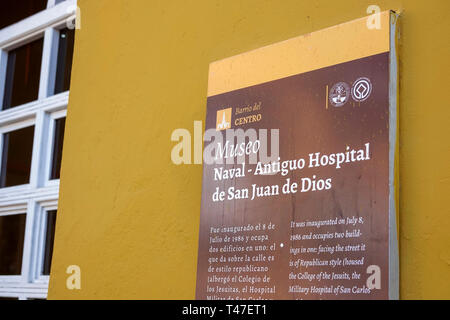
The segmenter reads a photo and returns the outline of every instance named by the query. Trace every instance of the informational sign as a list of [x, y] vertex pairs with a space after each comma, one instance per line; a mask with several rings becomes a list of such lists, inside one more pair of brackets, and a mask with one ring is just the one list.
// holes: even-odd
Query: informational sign
[[398, 299], [398, 266], [396, 208], [397, 80], [395, 40], [397, 16], [391, 12], [379, 13], [377, 26], [369, 25], [367, 17], [212, 63], [210, 67], [206, 123], [196, 297], [200, 299]]

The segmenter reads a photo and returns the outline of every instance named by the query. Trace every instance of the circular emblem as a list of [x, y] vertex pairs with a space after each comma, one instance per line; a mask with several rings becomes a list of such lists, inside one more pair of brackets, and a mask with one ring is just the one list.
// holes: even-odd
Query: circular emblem
[[344, 82], [339, 82], [334, 85], [331, 89], [329, 93], [329, 100], [332, 105], [336, 107], [340, 107], [344, 105], [348, 100], [350, 95], [350, 88], [348, 84]]
[[372, 85], [369, 79], [364, 77], [360, 77], [362, 78], [357, 79], [354, 83], [351, 90], [352, 98], [357, 102], [361, 102], [366, 100], [370, 95], [372, 91]]

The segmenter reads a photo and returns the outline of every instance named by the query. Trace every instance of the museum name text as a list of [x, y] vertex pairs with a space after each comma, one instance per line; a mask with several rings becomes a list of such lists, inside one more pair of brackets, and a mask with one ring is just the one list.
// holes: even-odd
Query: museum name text
[[[265, 164], [259, 162], [255, 165], [250, 167], [245, 162], [229, 168], [222, 166], [213, 169], [213, 177], [214, 181], [220, 181], [244, 178], [247, 175], [261, 176], [266, 175], [277, 175], [286, 176], [291, 172], [307, 169], [313, 170], [320, 167], [332, 167], [337, 170], [353, 163], [371, 160], [370, 154], [370, 143], [366, 143], [362, 148], [356, 149], [346, 146], [345, 151], [336, 153], [326, 154], [319, 152], [310, 153], [307, 157], [298, 159], [281, 161], [281, 159]], [[315, 173], [307, 177], [303, 177], [297, 182], [293, 181], [292, 175], [281, 184], [260, 186], [255, 183], [249, 187], [241, 188], [234, 186], [229, 187], [225, 190], [221, 190], [220, 187], [216, 187], [212, 195], [213, 202], [217, 202], [229, 200], [249, 199], [252, 200], [256, 198], [275, 196], [282, 194], [291, 194], [317, 191], [330, 190], [333, 186], [333, 177], [318, 177]], [[235, 149], [244, 154], [255, 152], [255, 144], [249, 145], [243, 145], [241, 149]]]

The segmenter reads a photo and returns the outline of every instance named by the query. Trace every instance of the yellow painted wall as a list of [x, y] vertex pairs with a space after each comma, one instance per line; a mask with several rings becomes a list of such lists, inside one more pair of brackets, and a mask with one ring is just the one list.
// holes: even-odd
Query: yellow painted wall
[[[61, 192], [49, 293], [49, 299], [126, 299], [193, 299], [195, 290], [202, 168], [198, 165], [174, 166], [170, 159], [172, 131], [177, 128], [193, 129], [193, 121], [205, 119], [208, 72], [210, 62], [293, 37], [364, 16], [368, 5], [376, 3], [383, 9], [402, 10], [402, 22], [400, 105], [400, 289], [402, 299], [450, 298], [450, 211], [447, 203], [450, 192], [450, 141], [449, 64], [450, 0], [394, 0], [388, 1], [342, 0], [338, 1], [320, 0], [79, 0], [82, 24], [76, 35], [76, 44], [62, 168]], [[73, 264], [80, 265], [82, 273], [82, 289], [70, 291], [66, 287], [66, 267]]]

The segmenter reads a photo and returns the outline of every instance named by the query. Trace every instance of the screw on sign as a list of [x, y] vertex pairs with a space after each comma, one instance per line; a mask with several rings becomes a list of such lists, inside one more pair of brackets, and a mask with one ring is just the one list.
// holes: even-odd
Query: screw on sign
[[367, 78], [363, 77], [358, 79], [353, 83], [352, 90], [351, 89], [352, 98], [357, 102], [361, 102], [366, 100], [370, 95], [372, 91], [372, 86], [371, 81]]

